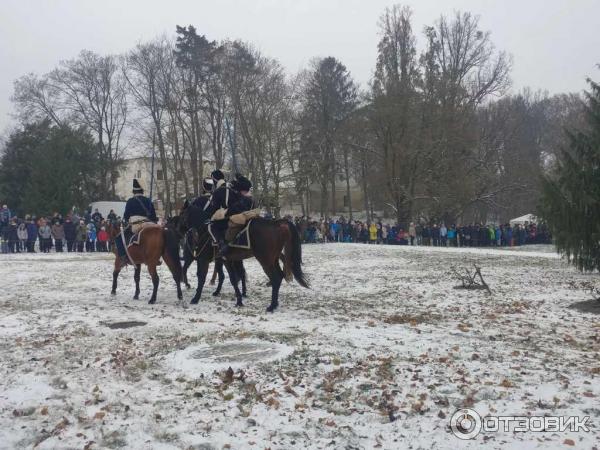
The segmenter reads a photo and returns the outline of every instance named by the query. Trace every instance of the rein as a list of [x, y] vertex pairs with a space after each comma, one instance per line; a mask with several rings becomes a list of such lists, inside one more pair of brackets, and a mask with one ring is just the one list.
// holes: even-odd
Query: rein
[[[186, 245], [188, 245], [188, 248], [192, 254], [194, 258], [195, 258], [202, 253], [208, 244], [211, 240], [211, 239], [208, 232], [203, 233], [203, 237], [207, 237], [204, 242], [202, 246], [197, 252], [192, 249], [189, 247], [189, 243], [186, 238]], [[198, 240], [201, 241], [201, 239]]]

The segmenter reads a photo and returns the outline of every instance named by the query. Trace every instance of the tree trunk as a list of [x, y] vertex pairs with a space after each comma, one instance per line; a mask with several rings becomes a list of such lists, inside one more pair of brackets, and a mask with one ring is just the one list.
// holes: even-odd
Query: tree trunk
[[349, 220], [352, 220], [352, 205], [350, 185], [350, 174], [348, 156], [348, 150], [347, 145], [344, 149], [344, 167], [346, 182], [346, 196], [348, 204], [348, 210]]

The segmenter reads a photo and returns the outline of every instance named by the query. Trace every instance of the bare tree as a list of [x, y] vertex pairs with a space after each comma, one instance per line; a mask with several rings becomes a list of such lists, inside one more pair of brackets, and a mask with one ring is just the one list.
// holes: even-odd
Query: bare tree
[[76, 59], [61, 62], [58, 68], [41, 77], [30, 75], [23, 77], [15, 83], [15, 92], [13, 99], [19, 108], [21, 117], [27, 121], [33, 118], [48, 117], [59, 126], [68, 123], [85, 126], [93, 132], [97, 140], [101, 188], [102, 195], [115, 197], [115, 185], [118, 174], [117, 169], [123, 153], [122, 137], [127, 118], [127, 95], [126, 84], [121, 71], [118, 57], [110, 55], [104, 56], [88, 51], [82, 51]]
[[173, 66], [173, 48], [170, 42], [164, 37], [148, 43], [138, 45], [127, 56], [123, 73], [129, 85], [130, 92], [141, 112], [145, 117], [149, 118], [153, 126], [156, 137], [165, 190], [165, 210], [168, 216], [172, 210], [171, 193], [171, 181], [168, 176], [170, 172], [164, 132], [165, 114], [168, 113], [167, 104], [168, 99], [163, 96], [167, 88], [166, 84], [170, 82], [170, 72]]

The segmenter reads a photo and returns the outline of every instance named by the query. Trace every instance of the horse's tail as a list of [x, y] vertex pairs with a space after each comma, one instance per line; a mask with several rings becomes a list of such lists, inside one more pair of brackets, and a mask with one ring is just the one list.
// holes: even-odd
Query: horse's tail
[[291, 237], [285, 244], [284, 264], [286, 281], [291, 281], [292, 276], [300, 285], [306, 288], [309, 288], [309, 284], [305, 277], [301, 267], [302, 263], [301, 246], [301, 240], [297, 228], [292, 222], [288, 221], [288, 227]]

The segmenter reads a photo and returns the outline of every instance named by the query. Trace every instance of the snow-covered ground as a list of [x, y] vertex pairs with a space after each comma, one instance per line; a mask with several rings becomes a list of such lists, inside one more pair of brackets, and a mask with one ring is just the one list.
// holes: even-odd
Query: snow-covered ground
[[[249, 294], [245, 308], [235, 309], [227, 281], [221, 298], [215, 301], [208, 286], [200, 305], [184, 308], [176, 299], [173, 281], [164, 265], [160, 267], [161, 283], [157, 305], [146, 304], [152, 286], [147, 274], [142, 275], [142, 301], [133, 301], [132, 270], [123, 271], [116, 298], [109, 296], [113, 258], [108, 255], [1, 255], [0, 260], [0, 448], [146, 448], [150, 449], [293, 448], [559, 448], [600, 446], [600, 315], [569, 308], [574, 303], [589, 299], [584, 283], [594, 282], [597, 276], [580, 274], [563, 263], [549, 248], [537, 247], [514, 250], [441, 249], [334, 244], [304, 246], [304, 266], [313, 287], [310, 291], [293, 284], [282, 285], [280, 309], [272, 315], [265, 312], [271, 292], [257, 262], [248, 262]], [[449, 417], [460, 407], [470, 407], [481, 414], [591, 416], [590, 433], [485, 433], [470, 441], [460, 441], [449, 432]], [[449, 270], [477, 262], [492, 290], [491, 296], [483, 290], [458, 290]], [[127, 321], [142, 322], [131, 328], [113, 328]], [[184, 292], [188, 302], [193, 291]]]

